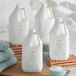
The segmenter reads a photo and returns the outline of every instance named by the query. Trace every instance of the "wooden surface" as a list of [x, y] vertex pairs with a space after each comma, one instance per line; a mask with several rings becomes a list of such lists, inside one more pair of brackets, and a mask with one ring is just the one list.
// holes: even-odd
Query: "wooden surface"
[[17, 59], [17, 61], [21, 61], [22, 59], [22, 45], [12, 45], [10, 42], [9, 44], [10, 48], [14, 51], [14, 55]]
[[[21, 64], [19, 63], [17, 63], [17, 64], [9, 68], [1, 73], [0, 72], [0, 76], [47, 76], [51, 76], [49, 72], [49, 67], [48, 66], [43, 68], [42, 72], [38, 73], [26, 73], [22, 72]], [[2, 74], [3, 75], [1, 75], [1, 74]]]
[[58, 66], [71, 67], [76, 66], [76, 56], [74, 55], [70, 55], [69, 59], [67, 60], [53, 60], [48, 57], [46, 59], [47, 63], [46, 64], [50, 67], [54, 66]]
[[[47, 66], [44, 67], [42, 71], [43, 72], [37, 73], [25, 73], [23, 72], [21, 67], [21, 63], [16, 63], [15, 65], [11, 67], [0, 73], [0, 76], [51, 76], [49, 72], [49, 67]], [[68, 76], [66, 75], [70, 73], [70, 71], [68, 70], [65, 76]]]

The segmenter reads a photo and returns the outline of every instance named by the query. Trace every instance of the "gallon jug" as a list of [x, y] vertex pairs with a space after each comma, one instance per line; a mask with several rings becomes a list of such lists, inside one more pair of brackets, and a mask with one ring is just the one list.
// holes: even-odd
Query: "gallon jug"
[[24, 72], [41, 72], [41, 71], [43, 67], [43, 55], [42, 48], [43, 44], [39, 36], [36, 32], [37, 31], [30, 30], [23, 43], [22, 48], [22, 68]]
[[27, 19], [26, 18], [25, 9], [23, 8], [19, 5], [18, 4], [9, 18], [9, 40], [11, 44], [16, 45], [21, 45], [24, 39], [28, 32]]
[[47, 7], [47, 5], [45, 4], [41, 4], [41, 6], [38, 12], [36, 13], [35, 18], [35, 25], [36, 29], [40, 36], [44, 44], [48, 44], [49, 42], [49, 33], [54, 24], [54, 20], [53, 15], [51, 8]]
[[69, 50], [70, 52], [69, 47], [69, 34], [68, 30], [66, 26], [62, 20], [63, 19], [56, 18], [55, 23], [51, 31], [50, 32], [50, 40], [49, 45], [50, 49], [49, 54], [50, 58], [54, 60], [67, 60], [69, 57]]

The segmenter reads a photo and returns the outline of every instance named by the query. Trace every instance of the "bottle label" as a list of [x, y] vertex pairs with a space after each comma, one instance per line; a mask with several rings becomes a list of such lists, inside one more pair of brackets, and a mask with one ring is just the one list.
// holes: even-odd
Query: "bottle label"
[[26, 22], [15, 24], [16, 28], [15, 26], [13, 33], [13, 38], [14, 42], [21, 42], [22, 43], [26, 35], [26, 24], [23, 24]]
[[[23, 58], [24, 66], [27, 70], [29, 68], [31, 71], [33, 69], [34, 70], [38, 68], [42, 65], [42, 50], [41, 49], [43, 48], [37, 48], [33, 49], [28, 49], [28, 51], [26, 50], [27, 51], [23, 50], [23, 56], [22, 54]], [[26, 57], [25, 55], [26, 53]]]
[[60, 57], [64, 56], [70, 52], [66, 52], [68, 51], [68, 46], [67, 48], [68, 44], [67, 46], [67, 40], [66, 36], [63, 35], [61, 36], [57, 37], [59, 36], [55, 37], [52, 37], [50, 41], [50, 51], [52, 52], [50, 52], [53, 57]]

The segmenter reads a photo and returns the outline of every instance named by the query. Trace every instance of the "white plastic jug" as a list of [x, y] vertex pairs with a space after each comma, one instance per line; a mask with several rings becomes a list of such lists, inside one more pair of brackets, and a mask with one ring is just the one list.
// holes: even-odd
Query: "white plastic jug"
[[48, 44], [49, 42], [49, 33], [54, 24], [54, 17], [53, 16], [52, 9], [46, 6], [46, 4], [41, 4], [41, 6], [39, 10], [35, 16], [35, 25], [36, 29], [40, 36], [43, 42], [43, 43]]
[[51, 31], [50, 32], [50, 40], [49, 45], [50, 49], [49, 54], [50, 58], [54, 60], [67, 60], [69, 57], [69, 53], [70, 49], [69, 48], [69, 34], [68, 30], [66, 26], [62, 20], [63, 19], [56, 18], [55, 23]]
[[13, 12], [9, 18], [9, 40], [11, 44], [17, 45], [21, 45], [22, 44], [24, 39], [28, 32], [27, 20], [25, 12], [25, 9], [20, 6], [21, 5], [16, 5], [16, 7]]
[[43, 44], [39, 36], [35, 31], [31, 30], [30, 30], [24, 41], [23, 45], [22, 46], [22, 68], [24, 72], [41, 72], [41, 71], [43, 67], [43, 55], [42, 48]]

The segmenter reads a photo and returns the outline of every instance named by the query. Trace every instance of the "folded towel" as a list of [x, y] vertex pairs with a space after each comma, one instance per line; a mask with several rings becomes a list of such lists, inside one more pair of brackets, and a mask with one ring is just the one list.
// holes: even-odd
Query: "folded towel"
[[4, 61], [8, 59], [14, 55], [14, 53], [9, 47], [5, 52], [1, 52], [0, 50], [0, 62]]
[[9, 42], [8, 41], [0, 40], [0, 50], [3, 51], [4, 51], [9, 48]]
[[15, 57], [11, 57], [11, 58], [5, 61], [0, 63], [0, 72], [1, 72], [9, 67], [13, 65], [17, 62], [17, 59]]

